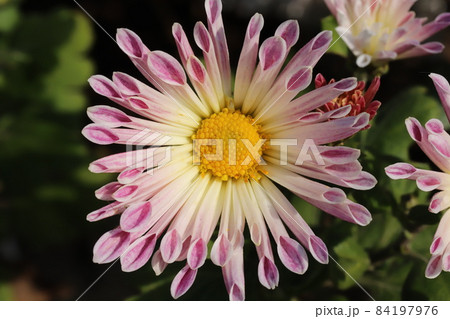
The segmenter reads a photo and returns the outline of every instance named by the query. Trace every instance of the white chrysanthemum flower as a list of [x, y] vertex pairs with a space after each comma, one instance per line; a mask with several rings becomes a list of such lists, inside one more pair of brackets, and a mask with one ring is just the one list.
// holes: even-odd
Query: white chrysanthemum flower
[[337, 20], [338, 24], [336, 30], [356, 57], [358, 66], [364, 68], [370, 64], [379, 65], [395, 59], [400, 59], [438, 53], [442, 52], [444, 46], [438, 42], [421, 43], [425, 40], [450, 24], [450, 13], [442, 13], [432, 22], [425, 24], [426, 18], [415, 18], [415, 12], [409, 11], [416, 0], [325, 0], [328, 7]]

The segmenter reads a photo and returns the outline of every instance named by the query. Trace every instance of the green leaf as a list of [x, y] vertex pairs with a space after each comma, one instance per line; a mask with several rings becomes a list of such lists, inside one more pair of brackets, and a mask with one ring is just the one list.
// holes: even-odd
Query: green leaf
[[367, 226], [358, 228], [358, 241], [362, 247], [366, 249], [375, 251], [379, 251], [386, 248], [400, 238], [403, 231], [403, 228], [401, 224], [398, 219], [394, 217], [390, 211], [384, 211], [377, 214], [373, 214], [373, 219], [371, 223]]
[[401, 256], [395, 256], [383, 261], [378, 265], [377, 265], [373, 271], [368, 272], [359, 280], [360, 284], [368, 290], [376, 300], [401, 300], [402, 289], [409, 272], [413, 266], [413, 262], [410, 260], [406, 260]]
[[304, 200], [296, 196], [294, 196], [291, 201], [292, 204], [296, 209], [302, 217], [308, 224], [309, 226], [313, 227], [318, 225], [320, 220], [320, 218], [323, 213], [316, 207], [308, 203]]
[[370, 264], [370, 260], [368, 255], [362, 246], [358, 242], [355, 238], [351, 237], [340, 243], [334, 247], [334, 251], [338, 257], [337, 261], [342, 269], [339, 270], [344, 273], [338, 279], [337, 284], [340, 289], [347, 289], [355, 285], [356, 283], [361, 277], [368, 268]]
[[158, 295], [160, 296], [164, 295], [168, 295], [170, 291], [170, 285], [173, 279], [173, 276], [168, 276], [166, 273], [165, 275], [157, 278], [152, 282], [141, 287], [140, 294], [130, 297], [126, 300], [132, 301], [147, 300], [158, 300], [154, 296]]
[[[375, 150], [377, 154], [381, 154], [394, 156], [404, 161], [408, 161], [408, 151], [409, 147], [413, 142], [408, 133], [405, 126], [405, 120], [409, 117], [415, 117], [423, 124], [427, 121], [433, 118], [441, 119], [445, 123], [447, 123], [446, 117], [442, 107], [436, 98], [428, 96], [426, 88], [417, 86], [402, 92], [388, 102], [381, 105], [380, 111], [376, 118], [376, 123], [369, 131], [367, 138], [367, 144], [370, 149]], [[437, 96], [435, 92], [432, 93]]]
[[[85, 16], [77, 13], [73, 17], [73, 29], [66, 41], [56, 52], [57, 59], [56, 60], [57, 66], [42, 79], [44, 86], [47, 90], [42, 90], [43, 99], [50, 99], [54, 100], [57, 111], [62, 112], [76, 112], [85, 109], [87, 101], [83, 94], [78, 88], [85, 85], [89, 77], [94, 71], [93, 64], [85, 56], [85, 52], [90, 46], [93, 38], [93, 34], [90, 25]], [[61, 17], [65, 17], [68, 12], [62, 11], [58, 13]]]
[[411, 254], [415, 256], [424, 261], [428, 261], [428, 259], [431, 255], [430, 254], [430, 246], [432, 242], [437, 226], [438, 225], [427, 226], [420, 227], [420, 230], [412, 234], [408, 232], [408, 236], [410, 239], [406, 248], [408, 249]]
[[446, 301], [450, 300], [450, 273], [443, 272], [435, 279], [427, 279], [424, 274], [426, 266], [426, 262], [419, 262], [411, 270], [405, 282], [404, 293], [403, 298], [407, 300], [437, 301]]
[[333, 36], [331, 44], [327, 52], [329, 53], [333, 53], [344, 57], [347, 57], [349, 52], [346, 44], [345, 43], [335, 30], [338, 25], [336, 19], [331, 15], [326, 17], [321, 20], [322, 30], [328, 30], [332, 31], [332, 36]]

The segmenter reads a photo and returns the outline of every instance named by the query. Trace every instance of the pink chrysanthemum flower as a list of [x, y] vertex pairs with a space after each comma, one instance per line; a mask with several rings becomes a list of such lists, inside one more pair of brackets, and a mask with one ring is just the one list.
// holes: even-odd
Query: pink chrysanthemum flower
[[[219, 0], [205, 0], [208, 27], [199, 21], [194, 27], [194, 41], [203, 53], [204, 64], [195, 54], [180, 24], [174, 24], [173, 33], [182, 64], [165, 52], [149, 50], [134, 32], [124, 29], [118, 29], [117, 43], [154, 87], [149, 86], [123, 73], [114, 73], [112, 81], [99, 75], [90, 78], [89, 83], [95, 91], [140, 116], [136, 117], [109, 106], [94, 106], [88, 109], [88, 115], [95, 122], [83, 128], [83, 133], [89, 140], [99, 144], [119, 144], [148, 146], [96, 160], [89, 166], [92, 172], [120, 173], [117, 181], [108, 184], [96, 191], [98, 199], [114, 201], [108, 205], [89, 214], [87, 220], [94, 221], [120, 214], [120, 225], [102, 236], [94, 246], [94, 262], [107, 263], [119, 258], [123, 271], [134, 271], [150, 261], [158, 276], [170, 262], [185, 261], [185, 265], [172, 281], [171, 292], [174, 299], [184, 294], [193, 283], [198, 270], [205, 262], [208, 255], [208, 242], [214, 241], [209, 255], [212, 262], [222, 268], [225, 285], [231, 300], [241, 300], [245, 297], [243, 263], [244, 230], [246, 223], [259, 257], [258, 276], [262, 285], [272, 290], [278, 283], [278, 272], [272, 250], [269, 231], [275, 241], [280, 260], [291, 271], [302, 275], [309, 265], [305, 247], [319, 263], [328, 263], [327, 248], [273, 182], [282, 185], [308, 202], [341, 219], [361, 225], [367, 225], [372, 217], [366, 208], [349, 200], [340, 188], [330, 187], [312, 179], [361, 190], [371, 189], [377, 183], [373, 176], [363, 170], [358, 160], [359, 150], [341, 146], [333, 147], [328, 144], [352, 135], [368, 125], [369, 113], [346, 117], [351, 110], [350, 105], [328, 112], [314, 112], [319, 106], [356, 87], [356, 79], [348, 78], [322, 87], [295, 99], [312, 81], [312, 69], [331, 43], [331, 32], [326, 31], [319, 34], [298, 51], [282, 71], [283, 63], [299, 36], [299, 25], [294, 19], [282, 23], [273, 35], [258, 46], [264, 18], [258, 13], [250, 19], [236, 73], [235, 83], [232, 91], [230, 65]], [[211, 239], [218, 223], [217, 238]], [[297, 238], [291, 238], [287, 229]], [[214, 157], [222, 151], [222, 157]]]
[[[326, 103], [317, 110], [324, 112], [329, 112], [340, 108], [349, 105], [351, 106], [351, 110], [347, 116], [355, 116], [364, 112], [369, 113], [369, 120], [372, 120], [375, 116], [381, 104], [381, 102], [377, 100], [373, 100], [380, 86], [380, 77], [376, 76], [373, 80], [367, 90], [365, 90], [366, 84], [364, 81], [358, 81], [357, 86], [352, 90], [343, 93], [331, 101]], [[320, 72], [315, 79], [315, 85], [316, 89], [325, 86], [325, 85], [335, 83], [333, 78], [328, 83]], [[370, 124], [365, 127], [366, 129], [370, 128]]]
[[425, 40], [450, 24], [450, 13], [442, 13], [432, 22], [425, 24], [426, 18], [416, 18], [414, 11], [409, 11], [416, 0], [325, 0], [328, 7], [337, 20], [338, 24], [336, 30], [356, 57], [356, 62], [359, 67], [363, 68], [372, 63], [376, 66], [384, 64], [392, 60], [441, 53], [444, 47], [440, 42], [421, 43]]
[[[430, 213], [437, 213], [450, 207], [450, 136], [444, 129], [443, 123], [437, 119], [430, 119], [423, 128], [416, 118], [408, 118], [405, 122], [409, 134], [433, 163], [437, 165], [443, 172], [440, 172], [418, 169], [407, 163], [397, 163], [389, 166], [385, 169], [388, 176], [393, 179], [408, 179], [415, 180], [419, 189], [426, 191], [439, 190], [432, 198], [429, 207]], [[442, 270], [446, 271], [450, 271], [450, 210], [448, 210], [441, 219], [433, 241], [430, 247], [430, 252], [432, 256], [427, 266], [425, 274], [427, 278], [434, 278], [438, 276]], [[430, 74], [439, 95], [448, 119], [450, 120], [450, 87], [448, 81], [440, 75], [436, 74]]]

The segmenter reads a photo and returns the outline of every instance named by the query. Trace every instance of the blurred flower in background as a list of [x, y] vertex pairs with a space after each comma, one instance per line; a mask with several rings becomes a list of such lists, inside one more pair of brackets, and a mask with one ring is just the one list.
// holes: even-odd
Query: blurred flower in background
[[356, 57], [356, 63], [360, 68], [364, 68], [371, 64], [378, 67], [396, 59], [401, 59], [439, 53], [443, 52], [443, 45], [439, 42], [422, 42], [439, 31], [450, 25], [450, 13], [441, 13], [434, 21], [424, 24], [426, 19], [416, 18], [415, 12], [410, 10], [416, 0], [325, 0], [328, 7], [337, 20], [338, 26], [336, 30]]

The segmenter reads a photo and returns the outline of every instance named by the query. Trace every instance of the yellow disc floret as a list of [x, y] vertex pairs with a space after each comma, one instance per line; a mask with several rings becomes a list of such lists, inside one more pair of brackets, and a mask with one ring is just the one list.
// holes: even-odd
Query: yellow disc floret
[[254, 120], [251, 116], [242, 114], [239, 110], [233, 111], [226, 108], [220, 112], [212, 115], [201, 122], [197, 131], [192, 137], [193, 140], [194, 164], [199, 165], [200, 172], [204, 175], [209, 171], [213, 175], [225, 181], [230, 178], [247, 180], [251, 178], [259, 180], [261, 176], [258, 172], [264, 172], [261, 166], [263, 152], [267, 147], [266, 138], [259, 132], [261, 126], [254, 124]]

